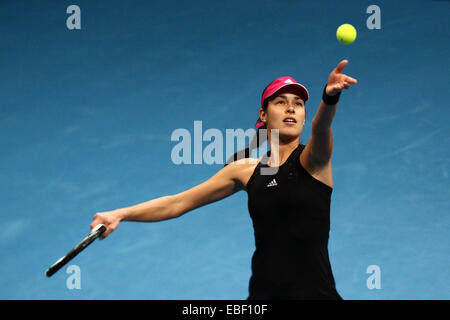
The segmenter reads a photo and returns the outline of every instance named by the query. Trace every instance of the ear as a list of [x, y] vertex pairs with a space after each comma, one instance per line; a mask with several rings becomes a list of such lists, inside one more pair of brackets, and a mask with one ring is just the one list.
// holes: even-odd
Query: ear
[[261, 108], [259, 111], [259, 116], [262, 121], [266, 121], [267, 112], [265, 111], [263, 111], [265, 110]]

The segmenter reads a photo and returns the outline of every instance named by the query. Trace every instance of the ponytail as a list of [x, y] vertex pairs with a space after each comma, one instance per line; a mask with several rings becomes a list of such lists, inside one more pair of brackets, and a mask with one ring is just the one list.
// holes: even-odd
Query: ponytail
[[[239, 151], [229, 158], [226, 162], [224, 166], [224, 167], [232, 162], [245, 158], [249, 158], [251, 153], [254, 149], [258, 149], [267, 139], [267, 134], [262, 137], [262, 139], [260, 139], [260, 129], [267, 129], [266, 123], [264, 122], [258, 117], [258, 119], [255, 124], [255, 127], [257, 127], [257, 130], [250, 143], [249, 147]], [[268, 102], [266, 99], [262, 107], [265, 111], [267, 108]]]
[[[256, 132], [251, 141], [249, 147], [248, 147], [237, 152], [227, 160], [224, 166], [224, 167], [232, 162], [245, 158], [249, 158], [251, 153], [254, 149], [258, 149], [267, 139], [267, 135], [264, 135], [261, 140], [260, 137], [260, 129], [266, 129], [266, 126], [264, 122], [264, 125], [258, 127]], [[261, 119], [259, 117], [256, 123], [257, 124], [261, 123]]]

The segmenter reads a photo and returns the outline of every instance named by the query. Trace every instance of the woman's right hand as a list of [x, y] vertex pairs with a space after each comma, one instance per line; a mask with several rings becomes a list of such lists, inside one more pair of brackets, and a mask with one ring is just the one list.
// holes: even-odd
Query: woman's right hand
[[96, 213], [93, 217], [93, 221], [90, 226], [91, 230], [96, 226], [100, 224], [101, 224], [105, 225], [106, 229], [106, 231], [100, 236], [100, 240], [105, 238], [112, 232], [117, 228], [121, 220], [120, 215], [120, 211], [118, 210], [114, 210], [112, 211], [100, 212]]

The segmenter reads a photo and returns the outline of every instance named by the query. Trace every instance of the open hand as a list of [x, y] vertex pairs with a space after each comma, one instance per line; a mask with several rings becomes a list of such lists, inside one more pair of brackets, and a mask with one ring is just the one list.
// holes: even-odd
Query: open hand
[[346, 89], [350, 88], [350, 84], [356, 84], [357, 80], [353, 78], [342, 73], [343, 68], [348, 64], [348, 60], [342, 60], [337, 66], [330, 74], [328, 80], [326, 90], [326, 94], [330, 96], [334, 96], [345, 88]]

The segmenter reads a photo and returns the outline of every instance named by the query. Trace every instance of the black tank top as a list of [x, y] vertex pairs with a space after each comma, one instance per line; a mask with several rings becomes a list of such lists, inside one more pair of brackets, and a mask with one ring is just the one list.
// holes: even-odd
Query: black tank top
[[275, 174], [267, 175], [261, 175], [261, 168], [274, 169], [265, 164], [270, 155], [270, 151], [263, 156], [263, 161], [259, 162], [248, 182], [246, 190], [248, 194], [248, 208], [254, 226], [255, 250], [252, 259], [252, 273], [249, 284], [249, 300], [258, 299], [342, 299], [336, 290], [328, 254], [328, 242], [330, 226], [330, 205], [332, 188], [314, 178], [302, 167], [299, 157], [305, 146], [300, 143], [286, 161], [280, 166]]

